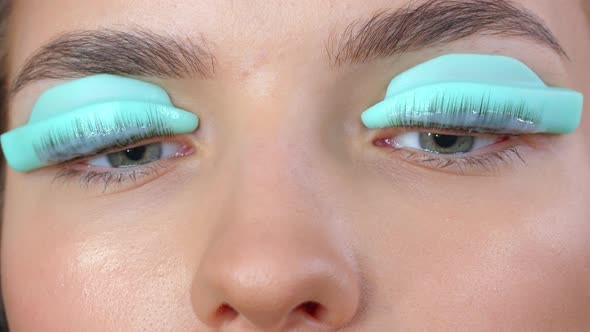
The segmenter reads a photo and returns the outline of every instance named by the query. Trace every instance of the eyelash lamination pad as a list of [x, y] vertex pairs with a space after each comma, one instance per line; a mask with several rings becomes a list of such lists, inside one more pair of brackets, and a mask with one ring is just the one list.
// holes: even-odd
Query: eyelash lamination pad
[[476, 132], [515, 134], [538, 133], [567, 134], [576, 130], [580, 124], [583, 107], [583, 97], [581, 93], [571, 90], [547, 86], [532, 70], [523, 63], [510, 57], [472, 54], [449, 54], [428, 61], [406, 71], [394, 78], [388, 87], [385, 99], [362, 114], [362, 122], [369, 129], [393, 127], [449, 128], [461, 128]]
[[196, 115], [174, 107], [164, 89], [156, 85], [142, 81], [113, 75], [102, 74], [83, 78], [60, 85], [46, 91], [38, 100], [34, 107], [28, 124], [10, 131], [0, 137], [2, 149], [9, 165], [16, 171], [26, 172], [47, 166], [100, 152], [105, 149], [126, 144], [150, 137], [189, 133], [197, 129], [199, 120]]

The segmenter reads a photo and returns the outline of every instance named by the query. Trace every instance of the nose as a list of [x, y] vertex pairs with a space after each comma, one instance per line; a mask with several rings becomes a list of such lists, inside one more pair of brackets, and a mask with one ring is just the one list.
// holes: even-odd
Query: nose
[[316, 228], [304, 225], [296, 229], [291, 228], [286, 231], [266, 225], [255, 225], [250, 227], [226, 229], [207, 250], [196, 274], [193, 289], [193, 305], [198, 318], [213, 329], [223, 327], [224, 331], [286, 331], [290, 330], [307, 331], [334, 331], [346, 325], [354, 317], [359, 305], [359, 281], [351, 258], [346, 254], [347, 250], [327, 234]]
[[[273, 135], [267, 130], [251, 131], [265, 133], [259, 137], [250, 135], [250, 144], [242, 144], [237, 158], [247, 159], [224, 163], [228, 176], [218, 180], [231, 182], [231, 186], [224, 183], [220, 188], [228, 188], [226, 195], [215, 203], [225, 208], [219, 210], [212, 208], [208, 211], [213, 227], [208, 233], [207, 242], [203, 244], [194, 276], [191, 293], [193, 310], [202, 323], [216, 330], [225, 332], [248, 331], [334, 331], [349, 325], [357, 314], [361, 299], [361, 282], [353, 242], [353, 232], [347, 229], [343, 212], [334, 208], [334, 198], [323, 194], [316, 182], [303, 180], [310, 177], [309, 166], [316, 157], [309, 150], [300, 151], [287, 144], [292, 141], [288, 128], [280, 131], [279, 140], [267, 139]], [[318, 175], [326, 172], [316, 169]], [[336, 181], [324, 181], [331, 184]]]

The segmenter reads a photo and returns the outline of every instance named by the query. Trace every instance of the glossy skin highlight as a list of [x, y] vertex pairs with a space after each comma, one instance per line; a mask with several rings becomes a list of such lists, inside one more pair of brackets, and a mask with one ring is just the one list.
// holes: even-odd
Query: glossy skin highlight
[[[388, 82], [397, 74], [427, 60], [446, 53], [502, 54], [522, 60], [549, 84], [590, 94], [590, 27], [579, 1], [515, 0], [542, 18], [568, 53], [569, 61], [538, 45], [520, 39], [480, 36], [403, 54], [391, 59], [335, 68], [325, 62], [326, 37], [346, 28], [352, 20], [369, 17], [376, 11], [404, 6], [406, 2], [386, 0], [358, 1], [126, 1], [24, 0], [15, 2], [10, 23], [9, 73], [12, 80], [30, 55], [62, 31], [138, 24], [158, 32], [177, 32], [198, 39], [205, 35], [216, 58], [216, 74], [208, 79], [150, 80], [166, 89], [176, 107], [199, 114], [200, 130], [177, 138], [195, 149], [190, 156], [170, 160], [159, 173], [104, 190], [102, 186], [80, 186], [79, 181], [53, 181], [58, 170], [50, 167], [27, 175], [7, 170], [2, 236], [2, 286], [9, 323], [14, 331], [467, 331], [511, 330], [541, 331], [590, 329], [590, 206], [590, 123], [586, 106], [580, 129], [568, 136], [540, 135], [519, 139], [526, 164], [517, 160], [490, 173], [478, 168], [469, 176], [413, 162], [374, 141], [400, 134], [394, 130], [370, 131], [359, 122], [361, 113], [384, 98]], [[67, 80], [46, 80], [27, 86], [10, 100], [10, 130], [26, 123], [40, 93]]]

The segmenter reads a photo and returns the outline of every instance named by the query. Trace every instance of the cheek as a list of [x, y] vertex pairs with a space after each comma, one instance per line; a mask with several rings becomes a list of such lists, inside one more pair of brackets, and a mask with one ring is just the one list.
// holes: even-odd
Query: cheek
[[[7, 313], [10, 318], [11, 327], [18, 331], [65, 330], [127, 330], [187, 330], [194, 322], [190, 299], [191, 275], [192, 264], [182, 255], [187, 251], [186, 242], [179, 243], [170, 229], [156, 223], [163, 219], [153, 212], [119, 216], [109, 215], [100, 220], [81, 220], [75, 216], [88, 215], [82, 213], [57, 211], [50, 213], [28, 212], [35, 209], [14, 208], [6, 210], [2, 260], [2, 280]], [[39, 211], [50, 211], [38, 206]]]
[[[441, 318], [448, 320], [447, 323], [462, 321], [473, 325], [471, 329], [501, 328], [499, 329], [532, 328], [531, 324], [539, 329], [590, 326], [587, 316], [587, 309], [590, 304], [590, 283], [587, 278], [581, 277], [588, 274], [590, 254], [578, 239], [569, 236], [555, 235], [550, 239], [536, 238], [536, 235], [524, 231], [511, 234], [503, 234], [492, 238], [481, 248], [471, 248], [471, 254], [459, 253], [456, 259], [452, 259], [444, 274], [436, 274], [434, 278], [425, 278], [429, 291], [427, 295], [421, 290], [416, 290], [418, 294], [429, 297], [432, 301], [421, 301], [421, 304], [435, 304]], [[427, 311], [436, 309], [421, 307]]]
[[414, 188], [403, 197], [392, 198], [391, 194], [376, 195], [391, 198], [376, 203], [372, 211], [382, 211], [388, 204], [391, 208], [379, 217], [379, 230], [369, 228], [369, 222], [363, 231], [372, 232], [360, 252], [367, 253], [370, 271], [374, 307], [387, 312], [391, 330], [554, 330], [590, 328], [588, 309], [590, 305], [590, 218], [590, 208], [585, 197], [590, 197], [590, 187], [584, 185], [588, 177], [580, 171], [563, 172], [569, 167], [552, 161], [535, 168], [531, 166], [515, 176], [493, 177], [482, 179], [465, 178], [443, 181], [439, 179], [412, 180], [412, 184], [395, 184], [394, 188]]
[[[401, 309], [395, 313], [402, 331], [407, 324], [423, 324], [427, 321], [425, 329], [454, 327], [458, 329], [477, 330], [516, 330], [525, 329], [548, 330], [568, 328], [576, 330], [583, 326], [590, 327], [587, 310], [590, 305], [590, 248], [588, 244], [590, 225], [579, 213], [580, 209], [564, 214], [565, 207], [552, 209], [535, 213], [529, 210], [526, 216], [510, 213], [496, 213], [496, 220], [474, 217], [474, 215], [485, 216], [485, 212], [462, 217], [466, 223], [488, 225], [475, 229], [465, 226], [451, 230], [440, 230], [439, 236], [430, 238], [429, 256], [423, 259], [423, 267], [407, 280], [403, 296], [398, 304]], [[435, 313], [432, 320], [424, 319], [424, 313]], [[498, 206], [507, 206], [505, 202], [497, 201]], [[422, 254], [417, 251], [416, 258]], [[491, 226], [494, 221], [498, 226]]]

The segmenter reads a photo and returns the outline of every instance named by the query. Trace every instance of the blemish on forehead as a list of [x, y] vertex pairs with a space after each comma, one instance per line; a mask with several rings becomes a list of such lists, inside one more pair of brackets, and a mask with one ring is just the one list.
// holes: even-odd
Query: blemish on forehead
[[269, 64], [270, 60], [269, 54], [266, 50], [262, 50], [251, 56], [248, 56], [244, 58], [240, 65], [240, 73], [239, 77], [241, 81], [247, 80], [249, 78], [264, 67], [265, 65]]
[[271, 66], [273, 59], [273, 55], [266, 50], [262, 50], [250, 55], [244, 55], [240, 60], [237, 75], [237, 80], [240, 85], [240, 89], [251, 98], [266, 98], [272, 95], [272, 90], [277, 88], [276, 86], [277, 74], [275, 69]]

